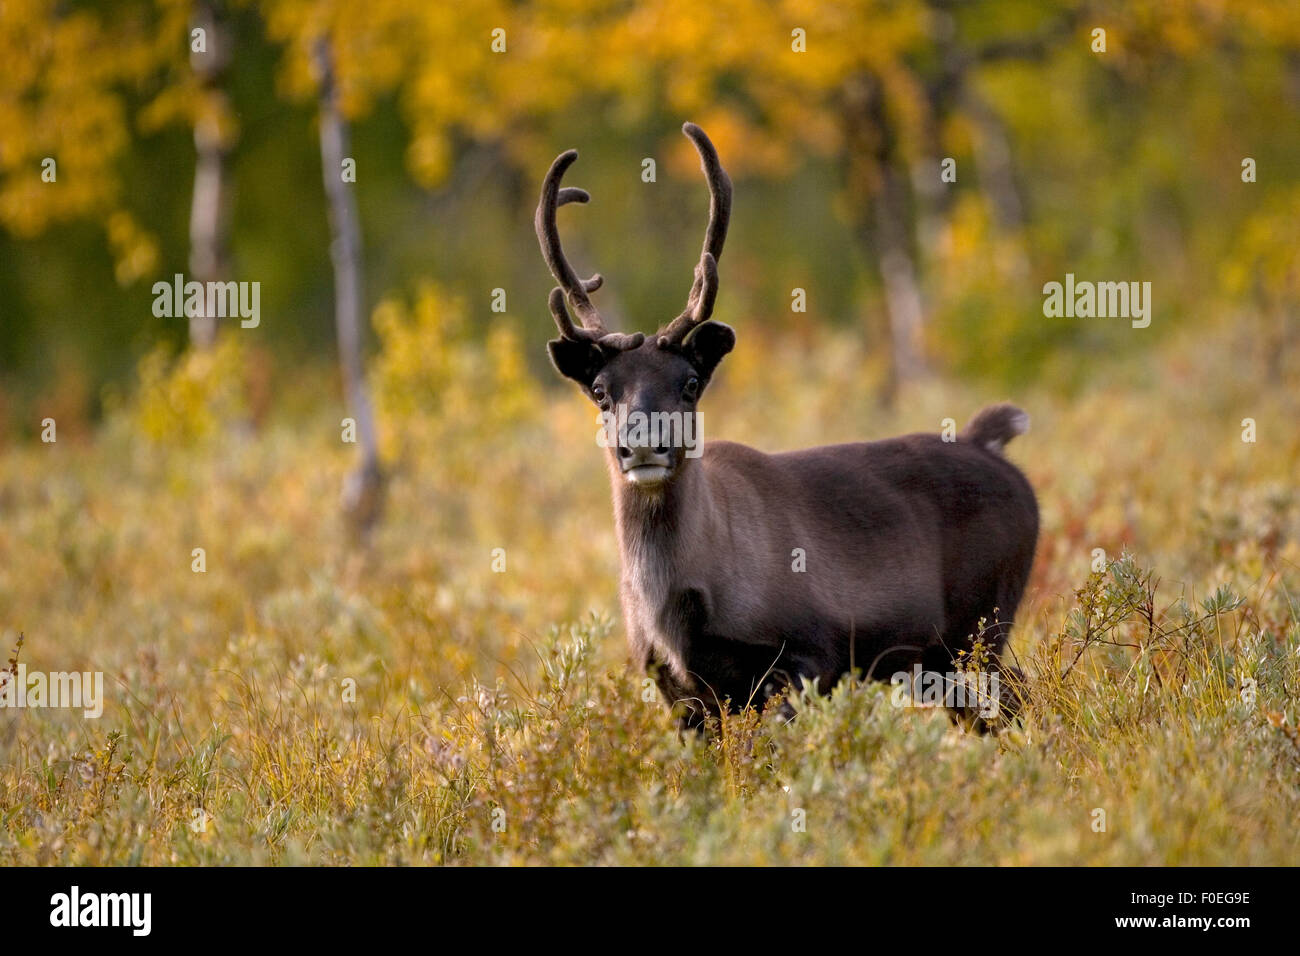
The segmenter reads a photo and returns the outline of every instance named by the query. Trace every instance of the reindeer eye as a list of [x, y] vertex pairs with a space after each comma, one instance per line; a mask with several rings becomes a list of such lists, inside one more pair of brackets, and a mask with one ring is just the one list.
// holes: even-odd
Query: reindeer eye
[[692, 376], [686, 383], [683, 389], [683, 393], [686, 398], [692, 400], [698, 397], [700, 383], [697, 377]]
[[607, 393], [605, 387], [598, 384], [593, 386], [591, 390], [594, 398], [602, 407], [607, 403]]

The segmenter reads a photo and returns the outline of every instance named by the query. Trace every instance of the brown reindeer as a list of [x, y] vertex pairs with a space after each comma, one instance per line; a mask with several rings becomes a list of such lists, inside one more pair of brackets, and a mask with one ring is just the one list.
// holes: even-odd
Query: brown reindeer
[[[708, 137], [690, 122], [682, 128], [698, 150], [711, 195], [709, 225], [685, 310], [650, 337], [609, 331], [589, 298], [603, 279], [580, 279], [562, 252], [556, 225], [557, 206], [590, 200], [586, 191], [559, 186], [577, 151], [561, 153], [546, 176], [534, 222], [543, 254], [558, 284], [548, 302], [561, 336], [548, 344], [557, 371], [576, 382], [610, 421], [607, 458], [622, 565], [621, 599], [631, 654], [654, 678], [687, 727], [726, 707], [737, 708], [813, 679], [824, 692], [853, 668], [883, 679], [918, 664], [926, 671], [950, 672], [958, 650], [969, 650], [979, 632], [994, 654], [1002, 651], [1031, 568], [1038, 530], [1037, 500], [1026, 478], [1000, 454], [1006, 442], [1028, 429], [1028, 415], [1011, 405], [987, 406], [950, 442], [930, 433], [772, 454], [723, 440], [692, 446], [687, 435], [699, 401], [721, 359], [734, 348], [735, 332], [711, 319], [733, 188]], [[663, 427], [629, 427], [638, 418]]]

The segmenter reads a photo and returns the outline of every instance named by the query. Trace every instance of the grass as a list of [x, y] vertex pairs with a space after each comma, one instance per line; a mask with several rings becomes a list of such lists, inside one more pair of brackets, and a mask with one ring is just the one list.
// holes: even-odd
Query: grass
[[[0, 463], [0, 630], [29, 670], [103, 670], [105, 715], [50, 709], [0, 712], [0, 862], [7, 864], [515, 864], [519, 863], [1286, 864], [1300, 859], [1300, 706], [1300, 436], [1296, 387], [1267, 389], [1238, 372], [1231, 337], [1173, 341], [1160, 354], [1111, 365], [1106, 380], [1068, 398], [1041, 389], [1014, 397], [1034, 414], [1034, 430], [1010, 447], [1040, 494], [1044, 526], [1036, 567], [1011, 645], [1027, 677], [1024, 723], [993, 738], [964, 734], [937, 711], [892, 707], [888, 685], [843, 681], [829, 696], [803, 696], [790, 726], [750, 710], [683, 741], [641, 676], [625, 668], [616, 598], [617, 556], [594, 415], [571, 391], [547, 388], [527, 372], [517, 340], [506, 331], [478, 346], [457, 311], [429, 292], [380, 310], [381, 353], [373, 369], [391, 475], [386, 520], [364, 549], [350, 545], [336, 502], [353, 450], [339, 441], [338, 417], [310, 395], [290, 396], [262, 419], [235, 383], [254, 362], [232, 342], [210, 357], [152, 358], [91, 440], [9, 446]], [[1001, 396], [932, 383], [906, 394], [901, 413], [880, 412], [862, 373], [871, 360], [849, 336], [813, 345], [767, 340], [746, 334], [704, 403], [708, 431], [772, 449], [938, 428]], [[1241, 442], [1244, 417], [1257, 420], [1258, 442]], [[192, 571], [194, 548], [204, 548], [206, 571]]]

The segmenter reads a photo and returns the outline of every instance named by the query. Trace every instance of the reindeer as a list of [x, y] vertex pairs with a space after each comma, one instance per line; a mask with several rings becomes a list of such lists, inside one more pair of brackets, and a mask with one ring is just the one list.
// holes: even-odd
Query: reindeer
[[[950, 673], [956, 652], [970, 649], [979, 634], [995, 656], [1002, 652], [1031, 569], [1038, 531], [1037, 499], [1024, 475], [1001, 455], [1007, 442], [1028, 429], [1028, 415], [1010, 404], [981, 409], [953, 442], [930, 433], [772, 454], [731, 442], [713, 440], [694, 450], [651, 430], [622, 430], [609, 445], [607, 460], [622, 567], [621, 600], [631, 656], [654, 680], [685, 728], [809, 681], [825, 692], [852, 669], [880, 679], [913, 668]], [[721, 359], [735, 347], [733, 328], [711, 319], [718, 288], [718, 266], [731, 216], [732, 186], [710, 139], [689, 122], [682, 129], [698, 151], [710, 192], [710, 218], [685, 309], [651, 336], [610, 331], [590, 299], [603, 277], [581, 279], [563, 254], [556, 223], [557, 207], [591, 199], [585, 190], [559, 185], [578, 152], [561, 153], [545, 178], [534, 222], [541, 250], [558, 286], [551, 291], [548, 305], [561, 335], [548, 343], [551, 361], [607, 416], [616, 409], [649, 417], [692, 416]]]

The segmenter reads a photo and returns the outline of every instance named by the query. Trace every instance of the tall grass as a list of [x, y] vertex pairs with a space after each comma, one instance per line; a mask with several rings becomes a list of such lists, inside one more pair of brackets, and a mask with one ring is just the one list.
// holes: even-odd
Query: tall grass
[[[233, 341], [211, 358], [151, 358], [93, 440], [9, 448], [0, 463], [0, 629], [30, 670], [104, 670], [108, 702], [98, 721], [64, 710], [0, 710], [0, 862], [9, 863], [925, 863], [1295, 863], [1299, 857], [1300, 517], [1297, 389], [1263, 392], [1238, 376], [1224, 342], [1184, 341], [1068, 399], [1043, 391], [1014, 397], [1034, 414], [1035, 430], [1010, 447], [1041, 495], [1044, 535], [1011, 645], [1026, 676], [1022, 722], [992, 738], [964, 733], [936, 710], [893, 707], [888, 685], [845, 680], [828, 695], [802, 694], [793, 724], [749, 710], [683, 740], [641, 675], [626, 669], [616, 602], [617, 556], [593, 412], [575, 395], [534, 380], [508, 330], [479, 345], [455, 307], [429, 289], [378, 314], [382, 351], [373, 368], [391, 477], [386, 521], [364, 550], [353, 550], [338, 514], [338, 491], [352, 452], [317, 396], [290, 396], [257, 428], [232, 384], [246, 363]], [[848, 336], [810, 345], [770, 341], [745, 335], [703, 404], [708, 432], [774, 449], [938, 427], [1002, 396], [931, 383], [910, 393], [897, 414], [876, 407], [863, 350]], [[1259, 441], [1241, 442], [1242, 418], [1258, 421]], [[205, 549], [206, 571], [192, 571], [193, 548]]]

